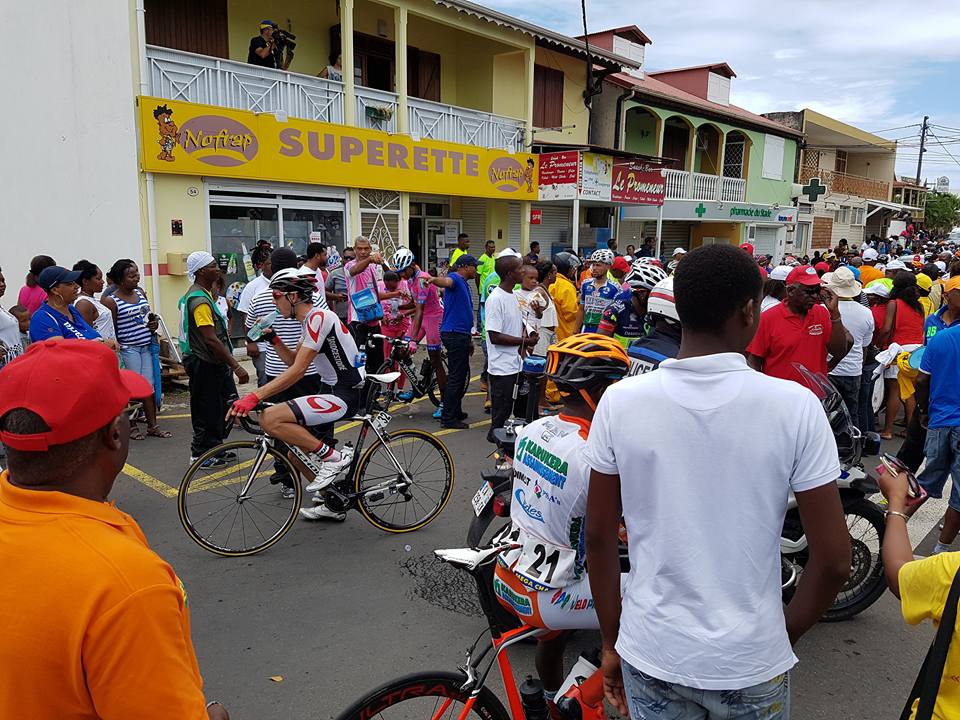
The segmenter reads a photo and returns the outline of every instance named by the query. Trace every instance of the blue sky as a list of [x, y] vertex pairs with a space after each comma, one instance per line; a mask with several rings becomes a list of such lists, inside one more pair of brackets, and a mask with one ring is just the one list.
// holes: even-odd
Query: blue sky
[[[863, 129], [900, 141], [897, 172], [915, 175], [920, 124], [924, 114], [930, 115], [933, 131], [945, 147], [931, 137], [922, 175], [932, 183], [940, 174], [950, 177], [953, 192], [960, 190], [960, 2], [956, 0], [869, 0], [808, 0], [780, 3], [758, 0], [728, 0], [722, 3], [687, 0], [669, 2], [644, 0], [587, 0], [587, 23], [591, 32], [635, 23], [653, 42], [646, 52], [646, 69], [657, 70], [726, 60], [737, 74], [732, 86], [732, 102], [754, 112], [786, 111], [808, 107]], [[549, 3], [531, 3], [527, 0], [478, 0], [484, 4], [535, 23], [572, 35], [583, 34], [579, 0], [553, 0]]]

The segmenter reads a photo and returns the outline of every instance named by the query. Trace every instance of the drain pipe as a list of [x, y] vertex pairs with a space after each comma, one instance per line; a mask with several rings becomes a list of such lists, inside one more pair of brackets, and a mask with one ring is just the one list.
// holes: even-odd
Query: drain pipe
[[616, 102], [614, 136], [613, 145], [613, 149], [621, 149], [621, 133], [623, 122], [623, 105], [627, 100], [634, 99], [636, 90], [630, 90], [622, 94], [618, 97]]
[[[160, 312], [159, 249], [156, 227], [155, 192], [153, 172], [146, 172], [145, 177], [148, 231], [149, 243], [149, 262], [151, 273], [151, 298], [154, 310]], [[145, 35], [145, 0], [136, 0], [136, 15], [139, 86], [139, 95], [144, 96], [149, 95], [151, 91], [148, 75]], [[135, 127], [139, 128], [139, 123], [135, 123]]]

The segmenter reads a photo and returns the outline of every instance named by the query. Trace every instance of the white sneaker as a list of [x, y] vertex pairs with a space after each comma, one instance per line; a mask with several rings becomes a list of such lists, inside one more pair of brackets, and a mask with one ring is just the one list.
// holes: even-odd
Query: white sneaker
[[342, 470], [348, 467], [352, 461], [353, 455], [352, 448], [349, 453], [345, 449], [340, 460], [336, 461], [322, 461], [311, 454], [311, 459], [315, 462], [320, 465], [321, 469], [314, 479], [305, 488], [307, 492], [316, 492], [324, 489], [334, 482]]
[[301, 508], [299, 511], [300, 516], [307, 520], [330, 520], [340, 522], [345, 521], [346, 513], [338, 513], [330, 510], [323, 504], [319, 504], [312, 508]]

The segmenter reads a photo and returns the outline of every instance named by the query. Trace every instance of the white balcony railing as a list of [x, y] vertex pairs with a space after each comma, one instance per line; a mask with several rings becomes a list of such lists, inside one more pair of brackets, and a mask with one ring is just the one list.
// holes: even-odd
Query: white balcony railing
[[343, 123], [343, 84], [338, 82], [155, 46], [147, 46], [147, 62], [152, 94], [158, 97], [256, 112], [286, 112], [289, 116], [332, 123]]
[[397, 123], [398, 97], [395, 93], [359, 86], [355, 86], [356, 111], [356, 124], [361, 127], [393, 133], [397, 131]]
[[491, 148], [499, 148], [512, 152], [523, 152], [524, 128], [523, 121], [480, 111], [432, 102], [410, 97], [408, 103], [408, 118], [410, 134], [424, 138]]
[[744, 202], [746, 181], [742, 179], [721, 177], [714, 175], [669, 169], [665, 169], [666, 189], [666, 199], [705, 200], [718, 200], [730, 202]]

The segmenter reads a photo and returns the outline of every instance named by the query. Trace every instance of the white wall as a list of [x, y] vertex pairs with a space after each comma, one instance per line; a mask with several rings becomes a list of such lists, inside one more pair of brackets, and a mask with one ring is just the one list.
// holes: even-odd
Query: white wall
[[0, 3], [0, 27], [5, 28], [4, 111], [0, 117], [0, 156], [3, 169], [0, 193], [3, 221], [0, 231], [0, 262], [10, 290], [1, 302], [5, 308], [14, 304], [32, 255], [49, 254], [61, 265], [69, 266], [82, 257], [107, 267], [122, 256], [142, 260], [141, 230], [131, 54], [135, 45], [132, 4], [122, 0], [99, 0], [95, 3], [77, 3], [66, 0], [34, 0]]

